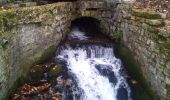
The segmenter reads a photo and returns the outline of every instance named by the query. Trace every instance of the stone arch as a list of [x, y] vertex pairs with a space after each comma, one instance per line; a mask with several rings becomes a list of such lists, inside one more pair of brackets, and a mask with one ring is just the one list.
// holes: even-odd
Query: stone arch
[[107, 22], [106, 24], [99, 16], [98, 18], [96, 14], [96, 16], [80, 15], [82, 16], [79, 16], [75, 18], [72, 20], [70, 25], [71, 27], [72, 28], [76, 26], [78, 26], [81, 28], [79, 29], [85, 30], [85, 28], [92, 33], [102, 33], [108, 35], [109, 33], [109, 31], [107, 25], [106, 26]]

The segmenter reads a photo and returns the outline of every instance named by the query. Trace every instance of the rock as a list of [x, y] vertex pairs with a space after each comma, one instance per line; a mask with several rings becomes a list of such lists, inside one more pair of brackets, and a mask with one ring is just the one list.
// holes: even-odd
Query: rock
[[170, 70], [170, 62], [167, 62], [166, 65], [167, 70]]
[[132, 4], [137, 0], [123, 0], [119, 2], [127, 4]]
[[166, 19], [167, 14], [165, 13], [160, 13], [161, 17], [164, 19]]
[[35, 6], [38, 4], [35, 2], [26, 2], [26, 7]]
[[59, 65], [55, 65], [50, 71], [51, 76], [52, 74], [52, 77], [54, 77], [60, 74], [62, 70], [62, 66], [58, 64]]
[[166, 84], [170, 85], [170, 78], [168, 77], [166, 77], [165, 80]]
[[43, 66], [37, 65], [33, 67], [32, 67], [30, 71], [30, 76], [32, 81], [36, 81], [34, 82], [40, 81], [43, 76], [43, 71], [44, 71], [42, 67]]
[[4, 6], [5, 9], [18, 8], [19, 6], [19, 4], [10, 3], [5, 5]]

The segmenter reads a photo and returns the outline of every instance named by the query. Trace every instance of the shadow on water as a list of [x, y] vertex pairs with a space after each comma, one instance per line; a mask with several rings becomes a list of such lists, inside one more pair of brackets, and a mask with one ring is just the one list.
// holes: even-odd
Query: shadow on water
[[[154, 97], [156, 97], [151, 89], [147, 83], [147, 82], [142, 73], [142, 70], [140, 68], [140, 64], [137, 63], [133, 56], [131, 51], [125, 46], [122, 44], [118, 43], [117, 45], [116, 43], [115, 53], [117, 57], [121, 59], [123, 64], [126, 69], [129, 76], [128, 79], [129, 84], [130, 84], [133, 100], [158, 100]], [[134, 83], [130, 80], [136, 80], [137, 82], [137, 84], [131, 84]]]

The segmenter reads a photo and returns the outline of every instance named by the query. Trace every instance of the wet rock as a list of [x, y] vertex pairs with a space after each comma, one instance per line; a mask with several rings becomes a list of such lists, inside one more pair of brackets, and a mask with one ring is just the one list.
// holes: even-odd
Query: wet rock
[[42, 67], [43, 66], [37, 65], [33, 67], [32, 67], [30, 71], [30, 75], [31, 81], [35, 81], [36, 82], [42, 79], [44, 70]]
[[54, 66], [50, 71], [51, 76], [54, 77], [59, 75], [62, 71], [62, 66], [58, 64], [59, 65]]

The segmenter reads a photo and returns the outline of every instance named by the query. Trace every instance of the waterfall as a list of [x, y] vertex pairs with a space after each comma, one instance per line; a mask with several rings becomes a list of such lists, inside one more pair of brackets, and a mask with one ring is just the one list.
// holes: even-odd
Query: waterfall
[[[125, 78], [124, 68], [123, 67], [120, 59], [116, 58], [114, 54], [114, 46], [113, 44], [108, 46], [106, 45], [94, 44], [81, 44], [81, 42], [76, 44], [71, 44], [68, 42], [59, 47], [56, 58], [57, 59], [64, 61], [68, 64], [66, 64], [68, 71], [74, 78], [78, 88], [78, 90], [74, 89], [72, 90], [73, 92], [73, 100], [131, 100], [131, 91]], [[90, 39], [90, 37], [86, 37], [84, 33], [76, 29], [72, 31], [68, 37], [68, 38], [75, 39], [82, 41], [82, 40], [86, 41], [86, 40]], [[79, 94], [79, 96], [77, 99], [77, 94]], [[81, 92], [82, 93], [77, 93], [77, 92]]]

